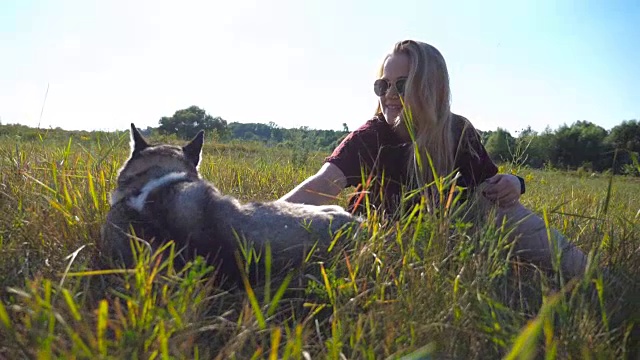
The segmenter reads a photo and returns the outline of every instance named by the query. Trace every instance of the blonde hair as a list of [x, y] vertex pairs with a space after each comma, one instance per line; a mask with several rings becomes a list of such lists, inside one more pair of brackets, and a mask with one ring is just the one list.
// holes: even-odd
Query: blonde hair
[[[450, 110], [450, 91], [448, 70], [443, 55], [434, 47], [426, 43], [412, 40], [407, 40], [396, 43], [391, 53], [385, 56], [379, 70], [379, 78], [383, 73], [384, 64], [393, 55], [405, 54], [409, 60], [410, 68], [403, 98], [405, 110], [393, 126], [395, 131], [405, 137], [411, 135], [411, 139], [414, 144], [407, 168], [411, 187], [421, 187], [432, 182], [434, 178], [427, 155], [431, 157], [433, 166], [438, 176], [445, 176], [453, 172], [455, 147], [452, 126], [453, 115]], [[383, 111], [379, 103], [376, 111], [377, 115]]]

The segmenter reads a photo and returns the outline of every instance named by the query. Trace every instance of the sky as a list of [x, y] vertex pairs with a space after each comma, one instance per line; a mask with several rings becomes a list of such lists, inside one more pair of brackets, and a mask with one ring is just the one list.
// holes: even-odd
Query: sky
[[428, 42], [440, 50], [447, 61], [452, 91], [452, 111], [468, 118], [480, 130], [508, 129], [513, 135], [530, 125], [536, 132], [584, 119], [608, 129], [628, 119], [640, 119], [640, 0], [601, 1], [593, 0], [481, 1], [399, 0], [394, 2], [377, 0], [245, 0], [173, 1], [5, 0], [0, 3], [0, 122], [78, 130], [126, 130], [133, 121], [137, 127], [158, 126], [159, 119], [194, 104], [230, 122], [273, 122], [284, 128], [307, 126], [311, 128], [342, 130], [344, 122], [352, 131], [373, 116], [377, 101], [372, 89], [381, 60], [398, 40], [413, 39]]

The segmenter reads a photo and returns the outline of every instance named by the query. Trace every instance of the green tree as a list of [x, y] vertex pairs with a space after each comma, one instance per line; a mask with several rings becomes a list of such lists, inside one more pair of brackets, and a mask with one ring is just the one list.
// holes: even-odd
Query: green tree
[[562, 125], [556, 132], [551, 156], [553, 162], [559, 166], [569, 168], [576, 168], [582, 166], [586, 166], [594, 170], [600, 171], [611, 166], [611, 153], [605, 145], [604, 140], [608, 135], [606, 129], [587, 121], [578, 121], [570, 126]]
[[486, 140], [485, 147], [487, 151], [494, 160], [499, 161], [510, 161], [512, 157], [512, 149], [514, 149], [515, 142], [515, 138], [506, 130], [499, 127], [496, 131], [487, 132], [486, 136]]
[[608, 142], [617, 149], [626, 150], [630, 152], [640, 153], [640, 121], [634, 120], [627, 120], [629, 121], [624, 121], [620, 124], [612, 128], [606, 140]]
[[517, 140], [517, 148], [523, 149], [526, 160], [523, 164], [536, 168], [540, 168], [549, 162], [550, 164], [552, 145], [554, 143], [555, 135], [549, 126], [543, 132], [537, 133], [529, 127], [521, 132]]
[[184, 139], [189, 139], [196, 135], [200, 130], [204, 130], [209, 133], [214, 132], [221, 137], [226, 137], [227, 133], [227, 121], [219, 117], [214, 117], [206, 113], [206, 111], [194, 105], [187, 108], [176, 111], [171, 117], [162, 117], [159, 121], [159, 132], [163, 134], [174, 134]]
[[613, 151], [617, 151], [616, 163], [613, 171], [619, 172], [626, 168], [634, 167], [633, 157], [640, 155], [640, 122], [636, 120], [627, 120], [612, 128], [609, 134], [605, 140], [605, 142]]

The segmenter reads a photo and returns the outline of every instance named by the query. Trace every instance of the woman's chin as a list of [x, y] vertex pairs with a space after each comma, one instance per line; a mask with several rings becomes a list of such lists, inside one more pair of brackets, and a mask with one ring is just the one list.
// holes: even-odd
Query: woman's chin
[[397, 119], [400, 114], [400, 112], [394, 111], [390, 112], [385, 112], [384, 115], [387, 122], [387, 123], [391, 124], [395, 124], [395, 123]]

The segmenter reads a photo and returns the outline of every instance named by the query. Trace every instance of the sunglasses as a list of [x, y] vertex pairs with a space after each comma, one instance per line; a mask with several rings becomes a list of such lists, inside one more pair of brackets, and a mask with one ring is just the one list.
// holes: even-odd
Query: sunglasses
[[400, 96], [403, 96], [404, 94], [407, 78], [399, 78], [396, 82], [392, 84], [389, 80], [385, 79], [379, 79], [374, 82], [374, 91], [376, 95], [380, 97], [385, 95], [392, 85]]

